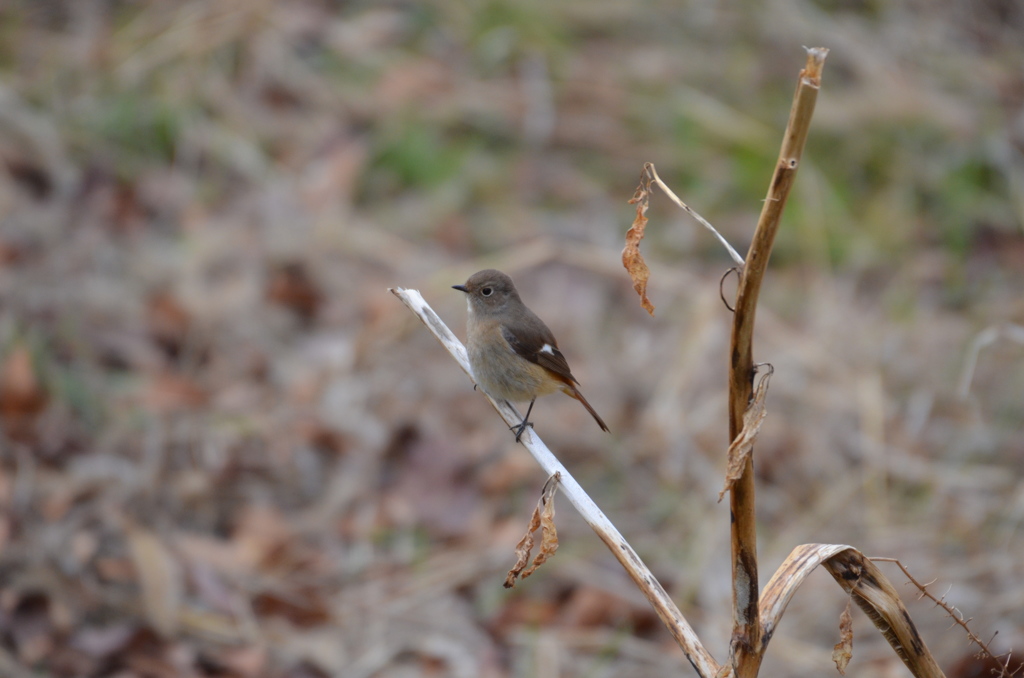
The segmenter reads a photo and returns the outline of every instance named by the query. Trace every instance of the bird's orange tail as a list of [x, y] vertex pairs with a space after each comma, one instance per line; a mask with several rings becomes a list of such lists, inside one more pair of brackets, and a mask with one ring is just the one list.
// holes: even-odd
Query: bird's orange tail
[[567, 387], [564, 392], [579, 401], [584, 406], [604, 432], [609, 432], [609, 430], [605, 423], [590, 404], [575, 386], [567, 383]]

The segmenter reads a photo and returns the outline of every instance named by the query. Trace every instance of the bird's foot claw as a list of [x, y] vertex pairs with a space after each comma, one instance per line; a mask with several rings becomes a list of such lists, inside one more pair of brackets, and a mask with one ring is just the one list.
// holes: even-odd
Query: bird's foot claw
[[521, 437], [527, 427], [533, 428], [534, 426], [533, 422], [524, 421], [520, 425], [514, 426], [510, 426], [509, 430], [515, 431], [515, 440], [517, 443], [520, 442]]

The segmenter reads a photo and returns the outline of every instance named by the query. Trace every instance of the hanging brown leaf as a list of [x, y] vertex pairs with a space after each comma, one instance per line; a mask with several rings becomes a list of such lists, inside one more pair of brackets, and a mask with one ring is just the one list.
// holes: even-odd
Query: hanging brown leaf
[[526, 532], [516, 546], [515, 551], [517, 559], [512, 569], [509, 570], [504, 583], [504, 588], [511, 588], [515, 585], [515, 581], [526, 567], [528, 563], [534, 543], [533, 532], [539, 528], [540, 524], [540, 510], [538, 506], [534, 511]]
[[[560, 481], [560, 473], [555, 473], [546, 482], [525, 534], [515, 548], [517, 559], [516, 563], [508, 573], [504, 585], [505, 589], [513, 587], [518, 577], [526, 578], [554, 554], [558, 547], [557, 533], [554, 522], [554, 496]], [[539, 551], [531, 566], [526, 569], [535, 541], [533, 534], [537, 529], [541, 529], [541, 543]]]
[[636, 204], [636, 216], [633, 223], [627, 232], [625, 244], [622, 254], [622, 262], [632, 281], [634, 288], [640, 297], [643, 308], [653, 315], [655, 307], [648, 298], [646, 293], [650, 272], [640, 252], [639, 245], [644, 236], [644, 232], [647, 222], [646, 212], [649, 206], [650, 188], [650, 179], [645, 170], [641, 177], [641, 182], [628, 204]]
[[728, 460], [725, 484], [719, 495], [719, 503], [725, 495], [742, 475], [747, 460], [752, 452], [753, 446], [767, 413], [765, 403], [769, 381], [774, 369], [770, 367], [768, 372], [764, 375], [758, 384], [753, 399], [748, 406], [743, 417], [744, 422], [742, 430], [730, 446], [727, 453]]
[[848, 599], [847, 605], [841, 615], [840, 620], [840, 642], [835, 644], [832, 657], [838, 671], [841, 675], [845, 675], [845, 670], [852, 656], [853, 638], [853, 632], [851, 610], [852, 599]]
[[554, 521], [555, 511], [554, 496], [558, 483], [558, 473], [555, 482], [549, 482], [542, 497], [543, 508], [540, 514], [541, 540], [539, 551], [531, 566], [524, 571], [521, 575], [524, 579], [529, 576], [546, 561], [553, 556], [559, 545]]

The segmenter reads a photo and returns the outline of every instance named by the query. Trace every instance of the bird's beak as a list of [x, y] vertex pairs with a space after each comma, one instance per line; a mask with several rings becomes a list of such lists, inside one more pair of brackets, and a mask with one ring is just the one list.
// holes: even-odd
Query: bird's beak
[[465, 285], [453, 285], [452, 288], [461, 291], [468, 294], [468, 290]]

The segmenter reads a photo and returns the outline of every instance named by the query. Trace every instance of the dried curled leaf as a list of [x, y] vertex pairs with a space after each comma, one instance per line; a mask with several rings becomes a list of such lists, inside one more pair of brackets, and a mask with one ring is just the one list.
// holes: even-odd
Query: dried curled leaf
[[555, 511], [554, 494], [558, 482], [550, 483], [550, 497], [542, 498], [543, 508], [540, 514], [541, 538], [541, 543], [539, 551], [531, 566], [524, 571], [521, 575], [524, 579], [529, 576], [541, 565], [553, 556], [559, 545], [554, 520]]
[[832, 658], [840, 675], [845, 675], [845, 670], [852, 656], [853, 640], [853, 631], [851, 609], [852, 603], [852, 599], [848, 599], [847, 604], [840, 617], [840, 641], [834, 646]]
[[646, 215], [649, 205], [651, 179], [645, 170], [641, 177], [641, 182], [628, 204], [636, 204], [636, 216], [633, 223], [627, 232], [625, 244], [622, 254], [622, 262], [632, 281], [635, 290], [640, 295], [643, 308], [653, 315], [655, 308], [647, 296], [646, 291], [650, 272], [639, 250], [639, 245], [644, 236], [644, 231], [648, 220]]
[[[526, 533], [517, 545], [515, 551], [517, 560], [513, 568], [509, 570], [504, 583], [504, 588], [513, 588], [518, 577], [527, 578], [541, 565], [553, 556], [558, 547], [557, 533], [554, 521], [555, 512], [554, 503], [554, 496], [560, 481], [560, 473], [555, 473], [545, 483], [541, 496], [531, 518]], [[537, 555], [532, 564], [527, 568], [532, 549], [535, 543], [534, 533], [537, 529], [541, 529], [541, 544]]]
[[525, 534], [515, 547], [515, 551], [517, 559], [515, 565], [509, 570], [504, 583], [504, 588], [512, 588], [516, 580], [528, 564], [534, 542], [533, 532], [540, 527], [540, 512], [536, 507]]
[[742, 430], [730, 446], [727, 453], [728, 460], [725, 484], [719, 495], [719, 503], [726, 493], [742, 475], [747, 460], [752, 452], [753, 446], [767, 413], [765, 405], [768, 383], [774, 371], [771, 367], [758, 383], [753, 399], [748, 406], [744, 414], [744, 422]]

